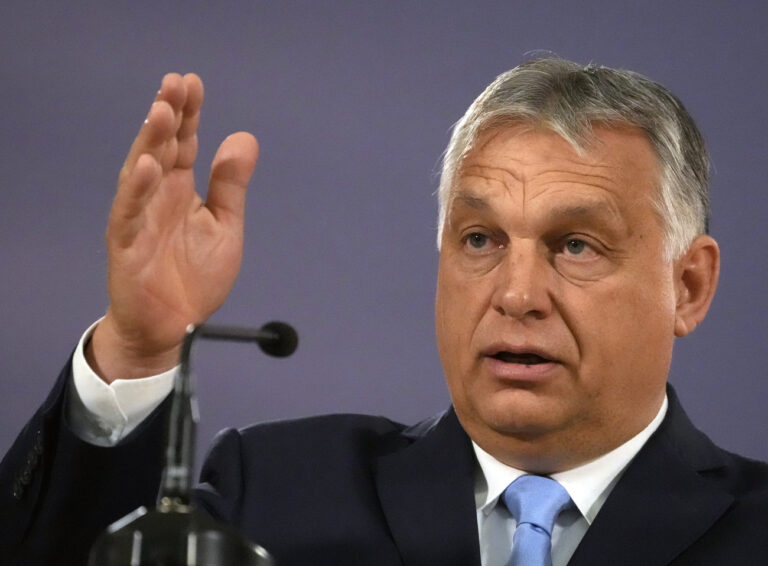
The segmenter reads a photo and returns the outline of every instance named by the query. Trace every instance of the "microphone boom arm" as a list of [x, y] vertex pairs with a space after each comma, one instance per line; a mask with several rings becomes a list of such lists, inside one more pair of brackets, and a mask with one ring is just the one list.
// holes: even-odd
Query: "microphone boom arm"
[[157, 502], [163, 507], [188, 506], [194, 481], [194, 459], [196, 426], [199, 419], [199, 413], [193, 387], [190, 362], [192, 346], [197, 338], [203, 338], [215, 340], [245, 342], [256, 342], [264, 352], [271, 356], [284, 357], [291, 355], [295, 351], [298, 344], [298, 337], [294, 329], [286, 323], [275, 321], [266, 324], [258, 329], [236, 326], [211, 324], [189, 325], [182, 345], [180, 357], [180, 370], [175, 379], [171, 411], [169, 416], [168, 441], [166, 452], [166, 463]]
[[195, 509], [191, 503], [194, 468], [195, 436], [198, 412], [193, 386], [190, 361], [192, 345], [197, 338], [246, 342], [257, 342], [264, 352], [272, 356], [283, 357], [293, 354], [298, 344], [298, 337], [294, 329], [286, 323], [270, 322], [258, 329], [208, 324], [190, 325], [182, 345], [180, 360], [180, 370], [175, 377], [171, 409], [168, 417], [165, 462], [156, 509], [151, 510], [141, 507], [109, 526], [92, 546], [88, 566], [236, 566], [274, 566], [274, 561], [265, 549], [245, 539], [232, 528]]

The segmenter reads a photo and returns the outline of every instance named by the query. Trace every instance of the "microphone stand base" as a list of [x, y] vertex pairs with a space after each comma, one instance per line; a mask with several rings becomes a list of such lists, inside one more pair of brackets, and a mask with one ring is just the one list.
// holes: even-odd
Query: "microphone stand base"
[[97, 539], [90, 553], [89, 566], [275, 566], [275, 563], [266, 550], [242, 537], [233, 528], [189, 507], [180, 505], [162, 506], [148, 512], [143, 506], [114, 523]]

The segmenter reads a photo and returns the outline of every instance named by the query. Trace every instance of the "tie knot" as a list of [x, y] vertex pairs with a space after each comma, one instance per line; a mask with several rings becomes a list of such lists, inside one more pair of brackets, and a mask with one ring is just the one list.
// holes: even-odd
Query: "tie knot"
[[529, 475], [523, 475], [511, 483], [502, 494], [502, 498], [510, 512], [515, 518], [518, 524], [529, 523], [547, 532], [550, 537], [555, 520], [562, 510], [571, 503], [571, 499], [567, 491], [556, 481], [543, 476]]

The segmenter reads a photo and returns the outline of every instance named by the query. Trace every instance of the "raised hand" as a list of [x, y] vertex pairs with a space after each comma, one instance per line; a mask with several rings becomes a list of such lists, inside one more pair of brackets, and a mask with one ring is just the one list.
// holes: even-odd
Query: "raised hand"
[[212, 162], [207, 201], [203, 201], [195, 191], [193, 167], [197, 152], [197, 129], [203, 97], [203, 84], [196, 75], [169, 74], [163, 78], [162, 85], [145, 121], [128, 154], [119, 176], [117, 191], [111, 211], [106, 236], [109, 263], [108, 284], [111, 304], [104, 319], [100, 322], [86, 351], [86, 358], [97, 373], [106, 381], [147, 376], [169, 369], [177, 362], [179, 349], [187, 324], [202, 322], [222, 304], [234, 283], [242, 258], [243, 223], [246, 189], [257, 159], [259, 145], [251, 134], [243, 132], [232, 134], [220, 146]]

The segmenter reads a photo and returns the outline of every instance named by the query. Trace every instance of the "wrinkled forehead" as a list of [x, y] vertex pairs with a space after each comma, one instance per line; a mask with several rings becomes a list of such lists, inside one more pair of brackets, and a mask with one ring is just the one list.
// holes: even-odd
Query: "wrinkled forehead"
[[658, 160], [644, 132], [633, 126], [595, 125], [590, 143], [576, 147], [558, 133], [550, 129], [523, 124], [516, 124], [488, 129], [478, 136], [471, 149], [462, 156], [445, 209], [441, 229], [452, 226], [458, 215], [464, 219], [471, 210], [504, 215], [522, 213], [527, 217], [536, 209], [538, 218], [555, 218], [567, 214], [569, 218], [594, 218], [624, 225], [628, 229], [639, 219], [651, 219], [652, 224], [663, 229], [664, 221], [656, 206], [659, 189]]
[[456, 165], [452, 180], [449, 201], [453, 199], [457, 190], [461, 190], [462, 178], [476, 173], [479, 168], [487, 167], [506, 174], [510, 180], [524, 182], [526, 173], [549, 170], [609, 178], [618, 184], [642, 184], [648, 187], [648, 196], [655, 198], [661, 186], [661, 175], [659, 159], [647, 135], [641, 128], [625, 123], [611, 123], [595, 122], [591, 124], [589, 130], [581, 133], [578, 137], [564, 133], [544, 122], [515, 121], [492, 124], [481, 129], [467, 145]]

